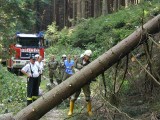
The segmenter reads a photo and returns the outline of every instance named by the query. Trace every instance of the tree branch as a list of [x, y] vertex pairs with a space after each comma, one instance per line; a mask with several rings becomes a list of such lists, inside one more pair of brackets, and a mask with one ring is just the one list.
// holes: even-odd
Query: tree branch
[[160, 82], [157, 81], [155, 77], [154, 79], [154, 77], [142, 64], [138, 61], [133, 53], [132, 54], [135, 58], [135, 59], [137, 62], [148, 74], [159, 86], [160, 84]]

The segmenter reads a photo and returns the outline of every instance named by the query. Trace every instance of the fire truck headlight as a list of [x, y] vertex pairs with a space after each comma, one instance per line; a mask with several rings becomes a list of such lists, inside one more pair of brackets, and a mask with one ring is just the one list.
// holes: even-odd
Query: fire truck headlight
[[15, 62], [17, 61], [13, 61], [13, 64], [17, 63]]
[[16, 58], [14, 57], [10, 58], [13, 60]]

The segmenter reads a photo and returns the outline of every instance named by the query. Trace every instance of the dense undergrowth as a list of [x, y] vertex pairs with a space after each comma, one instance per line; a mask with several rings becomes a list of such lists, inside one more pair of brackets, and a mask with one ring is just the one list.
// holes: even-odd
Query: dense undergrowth
[[26, 83], [25, 81], [21, 79], [17, 76], [9, 72], [8, 71], [8, 70], [0, 65], [0, 90], [1, 88], [0, 93], [0, 114], [2, 114], [10, 112], [15, 113], [22, 109], [25, 103], [24, 103], [26, 100]]

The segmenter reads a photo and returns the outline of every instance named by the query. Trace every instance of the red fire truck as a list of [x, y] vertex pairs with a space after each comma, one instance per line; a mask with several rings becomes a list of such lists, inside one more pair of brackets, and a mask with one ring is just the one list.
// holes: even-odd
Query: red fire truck
[[38, 54], [43, 57], [44, 60], [44, 51], [43, 42], [44, 44], [43, 39], [44, 41], [43, 37], [38, 34], [28, 34], [18, 33], [15, 38], [15, 42], [14, 44], [10, 44], [9, 47], [9, 52], [10, 56], [8, 60], [7, 61], [7, 66], [8, 70], [14, 72], [14, 73], [20, 70], [24, 65], [28, 63], [31, 56], [36, 56], [34, 55]]

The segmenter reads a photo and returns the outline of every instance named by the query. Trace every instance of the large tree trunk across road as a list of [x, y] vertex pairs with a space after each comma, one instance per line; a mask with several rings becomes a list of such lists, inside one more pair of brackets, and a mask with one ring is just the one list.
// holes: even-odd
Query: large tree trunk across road
[[70, 96], [79, 89], [83, 86], [89, 81], [105, 71], [109, 68], [119, 60], [121, 59], [129, 53], [136, 47], [141, 43], [146, 40], [146, 33], [153, 34], [159, 31], [160, 31], [160, 15], [158, 15], [143, 26], [143, 29], [141, 28], [138, 29], [125, 39], [120, 42], [109, 50], [100, 56], [95, 60], [78, 72], [76, 73], [65, 81], [48, 92], [41, 97], [37, 100], [28, 106], [17, 113], [14, 117], [15, 120], [37, 120], [50, 110], [52, 109], [59, 104], [64, 100]]

